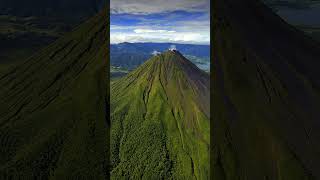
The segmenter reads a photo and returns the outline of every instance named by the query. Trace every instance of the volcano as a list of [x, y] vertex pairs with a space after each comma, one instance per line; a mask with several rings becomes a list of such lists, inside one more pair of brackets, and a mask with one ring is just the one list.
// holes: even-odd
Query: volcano
[[320, 96], [319, 92], [320, 84], [319, 78], [320, 74], [319, 68], [320, 62], [320, 44], [284, 21], [261, 2], [254, 0], [237, 1], [233, 0], [213, 0], [213, 39], [214, 46], [213, 83], [213, 120], [211, 152], [212, 174], [212, 179], [270, 179], [274, 180], [281, 179], [295, 180], [320, 178], [320, 145], [319, 141], [320, 135]]
[[151, 179], [167, 178], [180, 179], [209, 179], [209, 138], [210, 130], [209, 126], [210, 122], [210, 81], [209, 74], [201, 70], [183, 56], [179, 51], [168, 51], [154, 56], [128, 75], [118, 80], [111, 84], [111, 99], [110, 103], [111, 109], [111, 161], [112, 167], [111, 174], [111, 178], [117, 179], [119, 177]]
[[107, 81], [108, 43], [107, 12], [106, 10], [78, 27], [74, 30], [26, 60], [21, 64], [16, 65], [6, 72], [1, 72], [0, 79], [0, 179], [106, 179], [108, 172], [108, 126], [106, 113], [107, 109]]

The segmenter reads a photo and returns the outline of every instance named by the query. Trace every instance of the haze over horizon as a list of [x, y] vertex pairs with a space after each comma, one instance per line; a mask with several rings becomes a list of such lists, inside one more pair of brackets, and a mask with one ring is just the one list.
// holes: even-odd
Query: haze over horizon
[[174, 0], [170, 1], [166, 0], [165, 1], [161, 0], [150, 1], [144, 0], [111, 0], [110, 19], [110, 40], [111, 44], [115, 44], [125, 42], [135, 43], [140, 42], [167, 43], [194, 44], [199, 44], [210, 45], [210, 0]]

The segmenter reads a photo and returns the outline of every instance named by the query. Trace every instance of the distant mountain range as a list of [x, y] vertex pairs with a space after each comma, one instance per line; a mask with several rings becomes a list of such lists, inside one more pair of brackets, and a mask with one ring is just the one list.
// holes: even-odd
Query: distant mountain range
[[165, 51], [172, 47], [173, 47], [180, 51], [184, 55], [193, 61], [193, 62], [204, 70], [209, 71], [210, 69], [210, 45], [199, 45], [185, 44], [163, 43], [129, 43], [125, 42], [127, 43], [113, 44], [110, 45], [110, 62], [112, 66], [126, 68], [130, 70], [134, 69], [143, 63], [150, 58], [155, 54]]
[[97, 13], [102, 7], [106, 2], [105, 0], [30, 0], [26, 1], [16, 0], [0, 0], [0, 15], [7, 14], [18, 16], [39, 16], [43, 17], [45, 16], [50, 17], [73, 18], [89, 17]]
[[308, 8], [311, 4], [318, 3], [320, 2], [320, 0], [263, 0], [266, 4], [271, 6], [275, 8], [286, 7], [286, 8], [301, 9]]
[[13, 64], [17, 61], [22, 61], [33, 54], [56, 40], [64, 34], [64, 33], [69, 32], [78, 25], [94, 15], [99, 11], [106, 2], [105, 0], [66, 0], [68, 1], [60, 0], [32, 0], [28, 1], [14, 0], [0, 0], [0, 64], [5, 64], [9, 65]]
[[283, 19], [300, 30], [304, 31], [307, 35], [316, 40], [320, 42], [320, 20], [319, 22], [320, 16], [320, 0], [262, 0], [270, 7]]
[[319, 19], [320, 17], [320, 0], [264, 0], [262, 1], [270, 7], [285, 20], [294, 25], [304, 25], [316, 27], [320, 27]]
[[177, 51], [167, 51], [153, 57], [126, 76], [118, 80], [111, 84], [111, 94], [110, 98], [111, 114], [111, 179], [209, 179], [209, 169], [210, 165], [209, 161], [210, 107], [210, 79], [209, 74], [204, 72], [198, 68]]

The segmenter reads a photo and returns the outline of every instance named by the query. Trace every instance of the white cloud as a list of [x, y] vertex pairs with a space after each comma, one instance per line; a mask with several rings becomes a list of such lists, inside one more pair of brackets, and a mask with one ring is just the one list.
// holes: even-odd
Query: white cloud
[[177, 31], [167, 30], [161, 30], [147, 29], [135, 29], [134, 32], [139, 34], [144, 33], [174, 33]]
[[210, 44], [210, 34], [208, 33], [204, 33], [202, 34], [194, 32], [185, 32], [165, 33], [150, 33], [142, 34], [131, 32], [133, 33], [111, 32], [110, 42], [113, 44], [124, 42], [133, 42], [131, 43], [138, 42], [165, 42], [180, 43], [201, 44]]
[[160, 54], [161, 54], [161, 52], [154, 50], [151, 54], [154, 56], [156, 56]]
[[128, 26], [122, 26], [114, 25], [110, 25], [110, 30], [127, 30], [128, 28]]
[[155, 13], [170, 12], [175, 11], [182, 10], [190, 12], [205, 12], [203, 11], [209, 12], [210, 8], [210, 0], [111, 0], [110, 5], [111, 13], [116, 14], [126, 14], [124, 13], [133, 14], [150, 14]]
[[[120, 24], [112, 24], [110, 28], [111, 32], [111, 43], [132, 42], [164, 42], [181, 43], [204, 44], [210, 44], [210, 0], [135, 0], [111, 0], [111, 13], [118, 14], [122, 14], [114, 17], [115, 18], [121, 17], [124, 22], [127, 20], [135, 20], [126, 25]], [[190, 12], [200, 12], [202, 13], [191, 14], [177, 13], [168, 13], [166, 12], [171, 12], [179, 10]], [[148, 16], [154, 13], [166, 13], [158, 17], [156, 16]]]

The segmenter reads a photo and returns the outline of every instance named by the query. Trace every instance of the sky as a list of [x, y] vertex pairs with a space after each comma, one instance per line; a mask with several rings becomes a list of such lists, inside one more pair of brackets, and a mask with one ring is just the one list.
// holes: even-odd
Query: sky
[[124, 42], [163, 42], [176, 43], [199, 44], [210, 44], [210, 0], [111, 0], [110, 5], [111, 10], [110, 13], [110, 22], [111, 44], [114, 44]]

